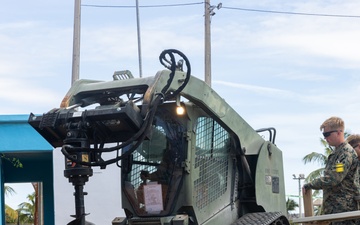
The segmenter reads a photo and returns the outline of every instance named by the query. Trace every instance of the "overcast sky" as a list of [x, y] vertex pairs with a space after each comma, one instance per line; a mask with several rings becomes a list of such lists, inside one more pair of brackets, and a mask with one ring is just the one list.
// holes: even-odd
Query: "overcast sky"
[[[309, 173], [319, 165], [303, 165], [302, 158], [313, 151], [323, 153], [324, 148], [320, 143], [321, 133], [318, 126], [330, 116], [338, 116], [344, 119], [348, 133], [360, 133], [359, 109], [360, 77], [360, 2], [356, 0], [283, 1], [263, 0], [253, 1], [229, 0], [223, 1], [221, 10], [215, 9], [211, 24], [212, 52], [212, 87], [255, 129], [266, 127], [275, 127], [277, 131], [276, 144], [283, 152], [286, 187], [287, 195], [298, 195], [298, 182], [292, 178], [292, 174]], [[0, 12], [0, 114], [16, 114], [43, 113], [58, 106], [71, 84], [74, 1], [55, 1], [35, 0], [31, 1], [2, 1]], [[103, 80], [111, 80], [114, 70], [130, 70], [134, 76], [139, 77], [136, 18], [135, 7], [93, 7], [88, 5], [113, 6], [134, 6], [136, 1], [100, 1], [82, 0], [80, 78]], [[204, 79], [204, 6], [201, 2], [185, 0], [179, 1], [139, 1], [140, 6], [163, 5], [159, 7], [140, 7], [140, 20], [143, 76], [152, 76], [163, 69], [157, 58], [164, 49], [173, 48], [180, 50], [189, 58], [194, 76]], [[178, 3], [190, 5], [173, 7], [167, 6]], [[216, 6], [221, 1], [211, 1]]]

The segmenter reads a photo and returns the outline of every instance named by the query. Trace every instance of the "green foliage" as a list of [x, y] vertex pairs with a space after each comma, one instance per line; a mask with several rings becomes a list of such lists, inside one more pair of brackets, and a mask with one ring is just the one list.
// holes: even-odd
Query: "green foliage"
[[26, 197], [30, 201], [28, 202], [24, 202], [19, 205], [19, 210], [18, 208], [19, 216], [19, 220], [23, 223], [34, 223], [35, 207], [36, 203], [35, 192], [34, 192]]
[[[5, 206], [5, 219], [7, 223], [15, 223], [17, 219], [17, 215], [18, 215], [17, 211], [11, 208], [10, 206], [6, 205]], [[12, 195], [16, 193], [14, 189], [12, 187], [5, 185], [4, 186], [4, 195], [7, 196]]]
[[19, 168], [23, 168], [23, 165], [19, 159], [12, 157], [13, 158], [8, 157], [3, 153], [1, 153], [0, 156], [2, 158], [9, 161], [9, 162], [13, 164], [14, 167]]
[[[17, 210], [15, 210], [10, 207], [6, 205], [5, 206], [5, 215], [6, 223], [17, 223], [18, 219], [21, 224], [28, 223], [32, 224], [34, 223], [34, 219], [36, 202], [36, 192], [32, 192], [34, 193], [28, 195], [27, 198], [30, 201], [26, 202], [20, 203]], [[5, 185], [4, 188], [5, 195], [13, 194], [16, 193], [14, 189], [12, 187]]]
[[286, 202], [286, 207], [288, 212], [291, 211], [295, 210], [298, 206], [299, 207], [298, 203], [296, 202], [292, 199], [290, 199], [288, 198]]
[[[311, 163], [317, 163], [320, 167], [320, 168], [315, 170], [308, 174], [308, 175], [305, 180], [306, 183], [310, 182], [315, 179], [320, 178], [323, 174], [328, 158], [332, 151], [331, 147], [328, 144], [325, 139], [321, 138], [320, 137], [320, 142], [324, 147], [324, 154], [315, 152], [313, 152], [305, 156], [303, 159], [304, 164]], [[317, 196], [321, 194], [321, 190], [314, 190], [313, 195]]]
[[11, 187], [6, 185], [4, 185], [4, 192], [5, 196], [10, 196], [8, 195], [16, 194], [15, 190]]
[[5, 219], [6, 223], [16, 223], [17, 221], [18, 216], [18, 212], [7, 205], [5, 205]]

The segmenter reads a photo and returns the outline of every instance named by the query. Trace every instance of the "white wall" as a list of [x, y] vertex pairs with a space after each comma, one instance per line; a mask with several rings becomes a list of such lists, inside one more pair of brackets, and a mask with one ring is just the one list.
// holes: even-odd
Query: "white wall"
[[[86, 216], [86, 220], [96, 224], [107, 225], [107, 224], [111, 225], [114, 218], [120, 216], [125, 216], [121, 204], [120, 173], [120, 169], [115, 165], [110, 165], [105, 170], [101, 170], [97, 167], [93, 167], [94, 174], [84, 186], [84, 192], [89, 193], [84, 197], [85, 201], [85, 212], [91, 215]], [[75, 202], [73, 194], [74, 190], [72, 183], [69, 183], [68, 179], [64, 177], [64, 157], [59, 149], [55, 149], [53, 153], [54, 169], [55, 217], [55, 224], [66, 224], [75, 218], [69, 216], [75, 214]]]

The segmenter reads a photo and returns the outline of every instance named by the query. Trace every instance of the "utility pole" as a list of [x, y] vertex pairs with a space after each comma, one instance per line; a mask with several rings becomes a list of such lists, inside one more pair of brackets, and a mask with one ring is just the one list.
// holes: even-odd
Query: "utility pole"
[[81, 0], [75, 0], [74, 19], [73, 47], [73, 51], [72, 70], [72, 77], [71, 84], [72, 84], [77, 80], [79, 79], [79, 74], [80, 54], [80, 33], [81, 13]]
[[141, 50], [141, 41], [140, 28], [139, 11], [139, 7], [138, 0], [136, 0], [136, 9], [137, 25], [137, 32], [138, 46], [138, 50], [139, 66], [139, 73], [141, 79], [142, 76], [142, 67]]
[[211, 88], [211, 30], [210, 32], [211, 26], [211, 16], [215, 15], [214, 9], [217, 8], [218, 10], [222, 7], [222, 3], [220, 3], [216, 6], [212, 6], [210, 3], [210, 0], [205, 0], [204, 5], [205, 15], [204, 13], [205, 23], [204, 21], [205, 29], [205, 47], [204, 45], [205, 51], [205, 83], [209, 85]]
[[302, 216], [302, 206], [301, 201], [302, 203], [301, 197], [302, 189], [301, 184], [301, 180], [304, 179], [305, 179], [305, 175], [303, 174], [299, 174], [299, 175], [297, 178], [295, 174], [293, 174], [293, 178], [294, 180], [298, 180], [299, 190], [299, 218], [303, 217]]
[[205, 8], [205, 33], [205, 78], [205, 83], [207, 83], [211, 88], [211, 44], [210, 21], [211, 18], [210, 13], [210, 0], [205, 0], [204, 6]]

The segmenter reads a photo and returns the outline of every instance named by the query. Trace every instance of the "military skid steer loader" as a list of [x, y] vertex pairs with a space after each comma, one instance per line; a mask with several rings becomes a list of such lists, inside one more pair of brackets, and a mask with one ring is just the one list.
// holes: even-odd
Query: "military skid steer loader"
[[[105, 169], [107, 165], [115, 163], [121, 168], [121, 177], [117, 177], [121, 183], [122, 204], [126, 217], [116, 217], [111, 223], [116, 224], [143, 225], [208, 225], [289, 224], [286, 216], [286, 205], [284, 183], [282, 153], [274, 143], [276, 132], [274, 128], [255, 130], [222, 98], [203, 81], [191, 75], [190, 63], [184, 54], [172, 49], [161, 52], [160, 61], [166, 68], [152, 77], [134, 78], [129, 71], [114, 72], [113, 81], [78, 80], [73, 84], [61, 103], [60, 107], [38, 116], [31, 114], [28, 122], [54, 147], [60, 147], [66, 159], [64, 175], [74, 185], [75, 193], [76, 219], [69, 224], [91, 224], [85, 221], [84, 185], [93, 174], [92, 167], [96, 166]], [[105, 161], [102, 156], [111, 153], [115, 156]], [[262, 137], [261, 132], [268, 132], [267, 138]], [[176, 62], [174, 56], [183, 58]]]

